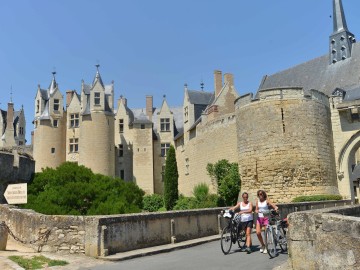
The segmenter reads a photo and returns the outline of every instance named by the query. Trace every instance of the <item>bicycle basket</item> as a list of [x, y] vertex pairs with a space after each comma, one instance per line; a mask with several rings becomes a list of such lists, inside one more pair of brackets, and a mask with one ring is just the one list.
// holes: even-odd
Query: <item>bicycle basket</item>
[[235, 214], [234, 220], [238, 225], [241, 221], [241, 215], [237, 214], [236, 216]]
[[225, 210], [223, 216], [224, 218], [228, 218], [228, 219], [232, 218], [233, 214], [233, 212], [229, 210]]

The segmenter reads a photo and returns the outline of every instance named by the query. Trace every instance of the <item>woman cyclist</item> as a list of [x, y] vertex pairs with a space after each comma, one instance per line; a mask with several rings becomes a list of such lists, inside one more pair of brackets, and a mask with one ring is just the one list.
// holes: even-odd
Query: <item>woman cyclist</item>
[[240, 215], [240, 223], [241, 229], [245, 231], [246, 233], [246, 247], [245, 251], [249, 254], [251, 253], [251, 244], [252, 246], [251, 237], [251, 232], [253, 225], [253, 215], [252, 210], [253, 212], [253, 207], [252, 203], [248, 201], [248, 197], [249, 197], [247, 192], [243, 192], [245, 193], [242, 193], [242, 197], [243, 201], [238, 203], [238, 204], [231, 208], [229, 209], [233, 211], [238, 208], [240, 208], [240, 212], [237, 213], [237, 215]]
[[267, 253], [263, 239], [261, 233], [261, 229], [267, 226], [269, 223], [268, 217], [264, 217], [263, 213], [264, 211], [268, 211], [270, 205], [276, 212], [279, 208], [267, 198], [267, 196], [266, 192], [262, 190], [258, 190], [257, 195], [258, 199], [256, 202], [256, 207], [255, 212], [258, 213], [258, 217], [256, 223], [256, 233], [261, 245], [260, 252], [263, 253]]

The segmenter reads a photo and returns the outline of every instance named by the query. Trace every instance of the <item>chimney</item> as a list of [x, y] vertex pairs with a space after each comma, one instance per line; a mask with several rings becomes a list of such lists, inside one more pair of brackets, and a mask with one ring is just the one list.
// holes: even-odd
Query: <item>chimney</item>
[[74, 90], [69, 90], [67, 91], [66, 92], [66, 107], [68, 107], [70, 103], [75, 92]]
[[232, 86], [234, 85], [234, 81], [233, 74], [227, 73], [225, 74], [224, 75], [224, 81], [225, 85], [227, 83], [230, 85], [228, 86]]
[[152, 121], [153, 107], [153, 96], [147, 95], [146, 98], [146, 114], [149, 118], [150, 121]]
[[218, 70], [215, 70], [214, 73], [214, 78], [215, 90], [214, 88], [215, 92], [215, 96], [219, 96], [218, 95], [220, 92], [222, 88], [222, 72]]
[[13, 125], [14, 117], [14, 105], [11, 101], [9, 104], [8, 102], [7, 118], [7, 125], [6, 129], [8, 130], [12, 130], [14, 129]]

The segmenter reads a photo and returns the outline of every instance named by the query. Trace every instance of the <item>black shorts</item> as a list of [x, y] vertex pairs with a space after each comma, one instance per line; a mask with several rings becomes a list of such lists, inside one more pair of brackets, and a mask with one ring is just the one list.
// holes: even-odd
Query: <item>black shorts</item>
[[241, 222], [240, 223], [240, 227], [243, 231], [244, 230], [247, 228], [253, 228], [253, 220], [249, 220], [251, 221]]

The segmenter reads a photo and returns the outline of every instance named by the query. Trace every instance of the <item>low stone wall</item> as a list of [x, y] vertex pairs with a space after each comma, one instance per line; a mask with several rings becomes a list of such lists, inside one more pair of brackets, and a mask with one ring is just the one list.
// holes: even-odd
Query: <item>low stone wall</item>
[[[51, 216], [39, 214], [31, 210], [18, 209], [7, 205], [0, 205], [0, 222], [4, 221], [19, 238], [29, 241], [37, 239], [51, 230], [47, 239], [30, 245], [36, 250], [40, 249], [44, 251], [75, 253], [84, 253], [89, 256], [97, 257], [110, 255], [115, 253], [178, 242], [219, 234], [225, 223], [224, 219], [220, 217], [220, 211], [224, 208], [218, 208], [182, 211], [176, 211], [156, 213], [149, 213], [103, 216]], [[348, 201], [334, 201], [303, 203], [283, 204], [278, 205], [283, 218], [290, 213], [303, 210], [324, 208], [348, 204], [352, 203]]]
[[290, 224], [288, 237], [289, 253], [289, 265], [295, 270], [330, 269], [360, 269], [360, 206], [347, 206], [318, 210], [307, 211], [289, 214], [289, 224]]
[[[26, 242], [25, 244], [38, 251], [77, 253], [85, 253], [85, 221], [83, 216], [67, 216], [45, 215], [34, 212], [36, 211], [30, 210], [20, 209], [6, 205], [0, 205], [0, 222], [4, 222], [15, 236], [21, 240]], [[39, 238], [43, 238], [37, 242]]]

